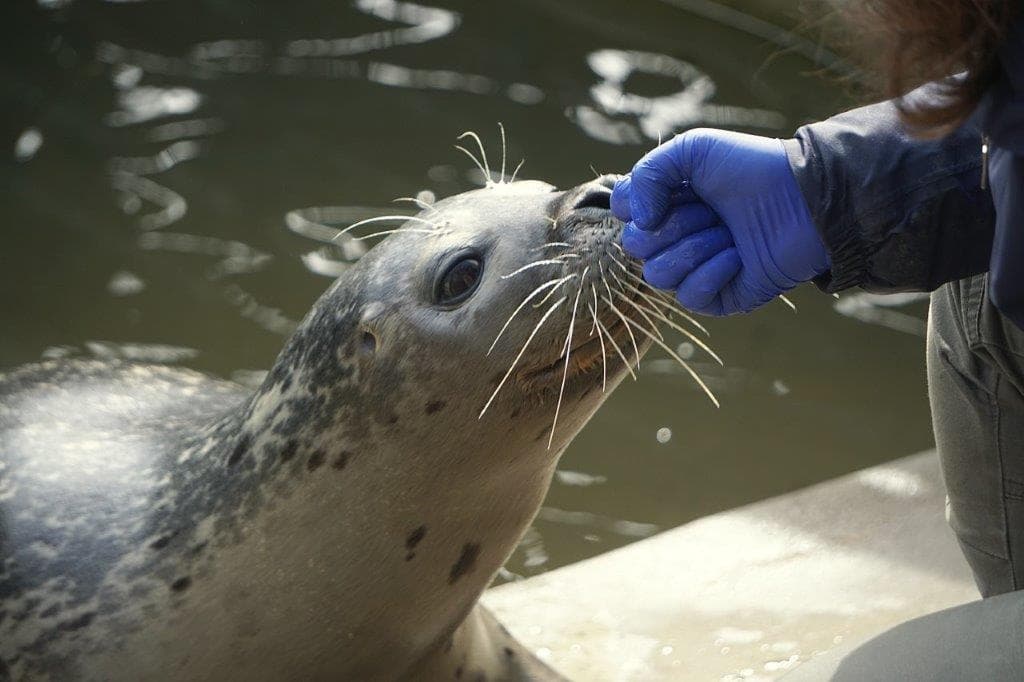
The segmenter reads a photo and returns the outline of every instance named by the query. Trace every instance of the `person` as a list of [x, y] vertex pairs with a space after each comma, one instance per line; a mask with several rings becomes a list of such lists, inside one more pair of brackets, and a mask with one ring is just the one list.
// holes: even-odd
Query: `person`
[[879, 56], [890, 99], [800, 128], [792, 139], [780, 140], [712, 129], [689, 130], [649, 152], [615, 186], [611, 200], [614, 213], [625, 222], [622, 247], [644, 262], [643, 275], [652, 286], [674, 291], [680, 304], [691, 311], [716, 316], [750, 312], [802, 282], [812, 281], [826, 293], [857, 287], [875, 292], [932, 291], [926, 360], [934, 431], [948, 497], [947, 514], [984, 600], [911, 621], [861, 644], [800, 666], [793, 679], [876, 680], [1024, 680], [1024, 22], [1016, 17], [1015, 0], [864, 0], [844, 5], [857, 12], [873, 53]]

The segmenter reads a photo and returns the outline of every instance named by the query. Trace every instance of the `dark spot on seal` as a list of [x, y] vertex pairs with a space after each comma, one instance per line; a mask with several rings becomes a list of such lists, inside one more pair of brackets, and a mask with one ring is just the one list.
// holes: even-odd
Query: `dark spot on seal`
[[295, 455], [298, 448], [298, 444], [296, 440], [292, 439], [287, 442], [279, 453], [279, 457], [281, 461], [290, 461]]
[[190, 576], [184, 576], [175, 580], [170, 586], [171, 590], [178, 592], [182, 592], [190, 587], [192, 581]]
[[463, 547], [460, 555], [457, 561], [451, 568], [448, 581], [448, 585], [453, 585], [464, 575], [472, 570], [480, 551], [480, 545], [477, 543], [466, 543]]
[[196, 556], [203, 552], [203, 550], [207, 547], [208, 541], [204, 540], [193, 547], [188, 551], [192, 556]]
[[42, 611], [39, 615], [39, 617], [44, 618], [48, 618], [53, 616], [59, 613], [60, 609], [59, 605], [55, 604]]
[[515, 657], [515, 653], [512, 649], [508, 647], [504, 647], [503, 650], [506, 657], [510, 659]]
[[512, 411], [510, 415], [510, 419], [514, 419], [518, 417], [519, 416], [521, 412], [520, 408], [517, 407]]
[[348, 451], [340, 451], [335, 457], [331, 465], [334, 470], [343, 470], [347, 465], [352, 453]]
[[475, 682], [486, 682], [486, 677], [485, 673], [481, 672], [475, 676], [474, 681]]
[[21, 610], [12, 614], [12, 617], [18, 622], [25, 620], [42, 603], [42, 599], [34, 597], [26, 600], [25, 604]]
[[313, 471], [323, 465], [326, 459], [326, 454], [323, 449], [316, 449], [310, 457], [306, 466], [309, 471]]
[[250, 438], [247, 434], [243, 434], [239, 439], [235, 447], [232, 451], [226, 462], [229, 467], [237, 464], [249, 448]]
[[405, 544], [407, 550], [411, 550], [415, 549], [425, 536], [428, 528], [424, 525], [421, 525], [409, 533], [406, 539]]
[[434, 414], [443, 409], [447, 405], [446, 401], [436, 400], [427, 403], [425, 409], [425, 413], [429, 415]]
[[397, 424], [399, 420], [399, 419], [398, 415], [392, 413], [388, 416], [387, 421], [387, 423], [391, 425]]
[[458, 666], [455, 671], [455, 678], [460, 680], [463, 674], [463, 668], [462, 666]]
[[67, 631], [75, 631], [87, 627], [92, 622], [95, 617], [95, 612], [87, 612], [71, 620], [58, 624], [59, 629]]
[[360, 351], [366, 354], [374, 354], [377, 348], [377, 340], [375, 335], [369, 331], [363, 331], [360, 344]]

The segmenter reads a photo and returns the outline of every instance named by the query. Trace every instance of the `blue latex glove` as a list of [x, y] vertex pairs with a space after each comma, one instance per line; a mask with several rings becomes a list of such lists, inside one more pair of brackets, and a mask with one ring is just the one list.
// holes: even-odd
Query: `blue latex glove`
[[829, 270], [829, 257], [791, 170], [781, 140], [717, 130], [695, 128], [652, 150], [637, 163], [630, 175], [617, 181], [611, 200], [613, 213], [627, 223], [621, 245], [633, 256], [644, 260], [644, 278], [655, 287], [673, 290], [683, 307], [701, 313], [719, 316], [754, 310], [786, 291]]

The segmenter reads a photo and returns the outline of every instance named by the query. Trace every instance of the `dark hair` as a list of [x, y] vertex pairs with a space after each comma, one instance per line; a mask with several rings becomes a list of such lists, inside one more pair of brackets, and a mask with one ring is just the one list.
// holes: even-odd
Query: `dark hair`
[[[950, 132], [972, 113], [998, 73], [997, 51], [1014, 16], [1016, 0], [845, 0], [840, 10], [863, 62], [883, 79], [882, 93], [885, 97], [896, 99], [903, 119], [912, 132], [923, 137], [937, 137]], [[933, 81], [939, 82], [942, 95], [939, 102], [924, 106], [901, 97], [917, 86]]]

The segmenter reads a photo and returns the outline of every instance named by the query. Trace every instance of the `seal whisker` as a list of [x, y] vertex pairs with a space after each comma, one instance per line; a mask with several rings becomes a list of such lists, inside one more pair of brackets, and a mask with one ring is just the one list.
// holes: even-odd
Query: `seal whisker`
[[502, 123], [498, 121], [502, 145], [501, 177], [500, 182], [501, 184], [505, 184], [505, 176], [507, 153], [507, 142], [505, 129]]
[[797, 307], [794, 302], [792, 302], [786, 295], [781, 294], [777, 297], [790, 308], [793, 312], [797, 312]]
[[613, 348], [621, 359], [632, 378], [636, 381], [638, 378], [631, 365], [622, 350], [614, 339], [607, 327], [598, 319], [597, 323], [600, 330], [604, 332]]
[[483, 162], [483, 170], [485, 175], [486, 185], [491, 186], [495, 184], [493, 181], [486, 152], [481, 140], [479, 136], [473, 131], [467, 131], [458, 136], [457, 140], [461, 140], [466, 137], [470, 137], [475, 140], [480, 151]]
[[505, 280], [513, 277], [523, 272], [533, 268], [548, 265], [563, 265], [566, 263], [560, 258], [547, 259], [535, 261], [519, 268], [511, 273], [502, 276], [500, 279]]
[[627, 288], [635, 292], [657, 308], [668, 317], [677, 316], [681, 318], [692, 325], [706, 336], [710, 336], [710, 332], [698, 321], [680, 308], [679, 304], [667, 295], [663, 296], [658, 295], [660, 292], [651, 288], [649, 284], [647, 286], [649, 292], [645, 292], [627, 283]]
[[[543, 306], [558, 290], [557, 288], [553, 288], [541, 301], [534, 305], [534, 308], [538, 308]], [[578, 276], [577, 274], [572, 274], [565, 278], [566, 282], [570, 281]]]
[[[565, 361], [563, 375], [553, 421], [549, 437], [548, 450], [552, 446], [554, 434], [555, 433], [568, 375], [572, 349], [571, 343], [575, 327], [576, 315], [578, 309], [578, 305], [583, 289], [582, 284], [578, 289], [573, 306], [565, 345]], [[590, 269], [589, 266], [583, 270], [581, 277], [581, 281], [586, 278], [587, 273]]]
[[547, 288], [553, 288], [555, 291], [559, 285], [572, 279], [576, 275], [570, 275], [560, 279], [552, 280], [538, 287], [522, 301], [505, 323], [492, 343], [486, 354], [489, 356], [504, 333], [513, 320], [532, 299]]
[[638, 345], [631, 329], [628, 324], [625, 324], [626, 320], [625, 316], [611, 300], [613, 297], [611, 289], [606, 279], [602, 278], [602, 282], [609, 295], [607, 299], [602, 298], [607, 302], [611, 309], [623, 322], [627, 332], [630, 337], [634, 350], [636, 358], [636, 368], [639, 369], [640, 365], [640, 357]]
[[702, 389], [716, 407], [720, 407], [720, 403], [717, 398], [707, 385], [685, 360], [684, 360], [662, 340], [657, 337], [641, 325], [631, 320], [627, 319], [627, 323], [632, 325], [658, 345], [670, 355], [675, 361], [681, 365]]
[[[666, 322], [672, 325], [671, 319], [673, 315], [677, 314], [706, 335], [711, 337], [711, 333], [686, 313], [678, 311], [679, 306], [668, 303], [664, 300], [655, 298], [635, 287], [627, 282], [624, 282], [625, 287], [647, 301], [655, 310], [667, 317]], [[683, 330], [679, 330], [688, 336], [690, 332]], [[678, 329], [676, 326], [672, 329]]]
[[509, 184], [513, 184], [520, 170], [525, 163], [525, 159], [522, 159], [516, 167], [512, 174], [510, 181], [509, 179]]
[[637, 288], [626, 283], [624, 283], [626, 287], [640, 296], [651, 305], [646, 309], [674, 329], [682, 333], [708, 353], [720, 363], [718, 364], [724, 364], [715, 353], [713, 353], [707, 345], [689, 330], [674, 322], [671, 318], [670, 312], [665, 310], [660, 306], [658, 301]]
[[[600, 343], [602, 354], [602, 393], [606, 392], [607, 388], [607, 361], [606, 350], [604, 342], [604, 338], [599, 328], [598, 329], [598, 338]], [[588, 304], [594, 323], [596, 329], [598, 320], [595, 309]], [[595, 293], [595, 301], [596, 299], [596, 288], [591, 287]]]
[[398, 228], [396, 229], [380, 231], [367, 235], [351, 238], [355, 241], [361, 241], [392, 234], [401, 233], [417, 233], [435, 235], [441, 234], [436, 230], [432, 230], [412, 228]]
[[706, 353], [720, 365], [724, 367], [724, 362], [717, 354], [700, 339], [680, 325], [676, 324], [667, 317], [656, 310], [645, 306], [642, 306], [626, 297], [619, 294], [617, 295], [638, 310], [646, 309], [648, 313], [667, 324], [673, 329], [683, 334]]
[[372, 223], [399, 220], [415, 222], [428, 225], [433, 229], [439, 229], [440, 225], [431, 221], [416, 216], [398, 215], [387, 215], [367, 219], [354, 223], [339, 231], [334, 237], [332, 241], [356, 228]]
[[[615, 293], [619, 298], [628, 303], [641, 315], [650, 326], [653, 332], [659, 336], [659, 338], [664, 339], [664, 337], [658, 329], [657, 325], [647, 314], [644, 310], [637, 305], [620, 291]], [[611, 273], [614, 278], [621, 284], [622, 284], [621, 280], [613, 273]]]
[[393, 215], [378, 216], [359, 221], [350, 225], [342, 230], [342, 234], [351, 230], [364, 225], [379, 222], [399, 220], [406, 221], [416, 222], [429, 225], [432, 229], [440, 229], [439, 224], [429, 220], [415, 216], [397, 214]]
[[439, 213], [433, 205], [416, 197], [398, 197], [393, 200], [393, 203], [402, 202], [412, 202], [424, 210], [434, 212], [432, 213], [438, 214]]
[[538, 251], [545, 250], [549, 248], [554, 247], [571, 248], [572, 245], [566, 242], [550, 242], [530, 250], [533, 251]]
[[471, 153], [468, 149], [460, 145], [455, 145], [455, 148], [467, 155], [473, 161], [476, 166], [485, 177], [485, 183], [490, 183], [489, 173], [477, 158], [476, 156]]
[[479, 414], [478, 419], [482, 418], [491, 405], [493, 401], [509, 378], [531, 342], [541, 328], [547, 320], [569, 297], [564, 296], [554, 303], [544, 314], [531, 333], [501, 381]]
[[620, 260], [613, 254], [608, 254], [609, 259], [620, 269], [625, 273], [632, 275], [636, 277], [637, 275], [631, 271], [627, 265]]
[[679, 303], [669, 294], [655, 290], [648, 285], [647, 286], [649, 294], [652, 298], [661, 302], [661, 309], [668, 315], [674, 315], [680, 317], [708, 337], [711, 336], [710, 331], [692, 316], [682, 309]]
[[[635, 278], [637, 278], [636, 273], [631, 272], [627, 265], [626, 265], [612, 254], [608, 254], [609, 259], [621, 270], [627, 275], [631, 275]], [[642, 280], [642, 278], [638, 278], [642, 281], [646, 284], [646, 281]]]
[[[677, 302], [668, 294], [654, 288], [647, 282], [627, 268], [613, 256], [609, 257], [619, 266], [627, 277], [641, 286], [646, 287], [649, 293], [660, 300], [663, 312], [668, 315], [676, 315], [688, 322], [707, 336], [710, 336], [710, 332], [698, 321], [683, 310]], [[632, 286], [626, 285], [629, 289], [650, 300], [647, 294]]]
[[591, 288], [593, 295], [594, 302], [593, 303], [594, 319], [594, 323], [590, 331], [589, 335], [593, 336], [594, 332], [597, 327], [597, 321], [596, 312], [598, 308], [598, 303], [596, 286], [591, 281]]

